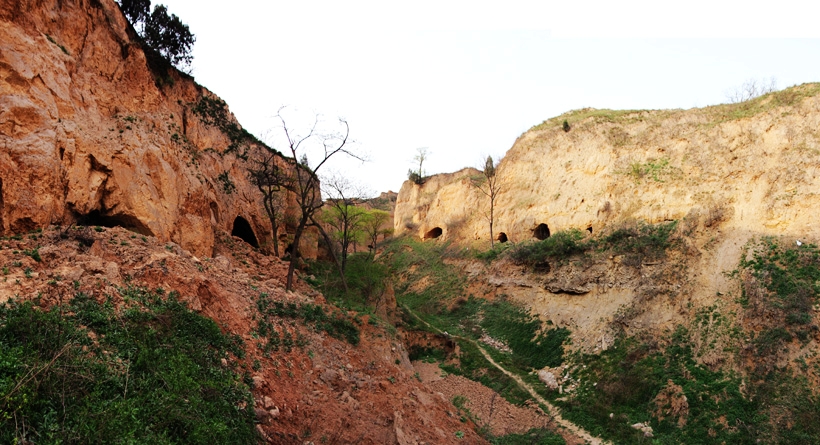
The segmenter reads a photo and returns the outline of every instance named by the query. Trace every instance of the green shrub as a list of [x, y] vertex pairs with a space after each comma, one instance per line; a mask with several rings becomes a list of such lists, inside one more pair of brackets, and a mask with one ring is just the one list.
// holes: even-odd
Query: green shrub
[[420, 185], [424, 184], [425, 180], [425, 178], [417, 172], [410, 170], [408, 170], [408, 179], [418, 185]]
[[358, 345], [360, 338], [359, 328], [348, 318], [343, 314], [327, 314], [322, 306], [310, 304], [304, 304], [300, 305], [271, 300], [267, 294], [261, 293], [257, 299], [257, 309], [260, 315], [257, 327], [257, 332], [268, 340], [265, 346], [266, 350], [277, 350], [281, 343], [289, 353], [291, 345], [287, 344], [287, 340], [293, 337], [291, 333], [283, 328], [281, 335], [274, 325], [275, 318], [282, 318], [301, 319], [308, 325], [312, 325], [316, 330], [325, 332], [332, 337], [349, 342], [353, 345]]
[[43, 310], [28, 303], [10, 303], [0, 306], [0, 443], [69, 443], [255, 443], [257, 438], [254, 426], [253, 402], [248, 388], [231, 368], [222, 366], [221, 360], [228, 357], [228, 351], [242, 348], [235, 340], [224, 335], [213, 321], [190, 311], [172, 295], [164, 299], [143, 289], [130, 289], [130, 295], [139, 296], [119, 311], [110, 303], [100, 304], [81, 292], [66, 306]]
[[[243, 159], [247, 159], [247, 155], [248, 145], [252, 143], [261, 144], [261, 142], [246, 130], [240, 127], [233, 119], [226, 103], [218, 98], [213, 98], [206, 96], [202, 96], [198, 102], [192, 107], [192, 111], [207, 125], [215, 126], [227, 136], [230, 142], [225, 152], [233, 152], [239, 157]], [[276, 150], [271, 149], [272, 152], [281, 156], [281, 153]]]
[[654, 225], [641, 223], [620, 227], [598, 241], [599, 248], [613, 251], [620, 254], [629, 254], [637, 256], [638, 260], [651, 259], [658, 259], [664, 256], [667, 250], [673, 246], [674, 242], [672, 235], [677, 227], [678, 220]]
[[35, 249], [28, 250], [24, 250], [23, 253], [28, 256], [29, 256], [37, 262], [41, 262], [43, 260], [42, 259], [39, 253], [39, 248], [33, 248]]
[[590, 247], [582, 241], [584, 237], [583, 232], [577, 229], [571, 229], [564, 231], [560, 231], [541, 241], [522, 243], [509, 250], [509, 257], [517, 264], [533, 266], [549, 260], [557, 260], [569, 258], [570, 256], [583, 253]]

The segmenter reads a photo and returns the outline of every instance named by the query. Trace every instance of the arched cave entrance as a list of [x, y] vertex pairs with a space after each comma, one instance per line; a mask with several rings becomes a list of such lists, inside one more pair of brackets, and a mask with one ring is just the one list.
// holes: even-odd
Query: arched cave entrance
[[439, 237], [443, 234], [443, 230], [439, 227], [436, 227], [430, 230], [425, 234], [423, 239], [434, 239]]
[[550, 236], [550, 230], [547, 224], [541, 222], [533, 231], [533, 237], [539, 240], [544, 240]]
[[232, 236], [236, 236], [240, 238], [255, 248], [258, 248], [259, 246], [257, 239], [250, 225], [247, 220], [240, 216], [237, 216], [234, 222], [233, 227], [231, 234]]
[[148, 236], [154, 236], [153, 232], [137, 218], [131, 215], [125, 214], [110, 215], [104, 214], [97, 209], [87, 214], [83, 214], [75, 213], [75, 218], [79, 225], [109, 227], [109, 228], [118, 227], [122, 227], [128, 230]]
[[593, 228], [592, 226], [588, 226], [586, 230], [591, 234], [593, 233]]
[[506, 243], [508, 240], [506, 233], [502, 232], [500, 232], [497, 237], [497, 241], [501, 243]]

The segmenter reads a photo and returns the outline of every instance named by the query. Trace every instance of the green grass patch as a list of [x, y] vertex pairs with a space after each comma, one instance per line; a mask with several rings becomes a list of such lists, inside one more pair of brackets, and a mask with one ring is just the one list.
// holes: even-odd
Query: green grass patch
[[640, 120], [649, 110], [619, 110], [586, 108], [573, 110], [545, 121], [533, 127], [528, 131], [538, 131], [552, 128], [559, 129], [563, 129], [563, 122], [566, 121], [571, 128], [575, 129], [577, 125], [585, 121], [590, 120], [594, 123], [627, 123]]
[[463, 376], [480, 383], [494, 390], [511, 403], [518, 405], [522, 405], [532, 397], [512, 379], [489, 363], [473, 343], [458, 341], [461, 351], [458, 364], [440, 364], [441, 369], [449, 373]]
[[517, 264], [521, 264], [531, 266], [536, 266], [544, 262], [551, 260], [563, 260], [573, 255], [581, 254], [590, 249], [592, 245], [583, 241], [584, 235], [579, 229], [568, 229], [570, 230], [560, 231], [545, 239], [540, 241], [527, 242], [518, 244], [508, 252], [509, 257]]
[[756, 280], [744, 282], [744, 303], [750, 316], [769, 321], [762, 331], [757, 334], [753, 343], [759, 355], [765, 357], [774, 355], [783, 349], [784, 345], [795, 337], [805, 342], [813, 335], [812, 331], [817, 328], [812, 323], [813, 306], [817, 303], [820, 292], [820, 249], [814, 244], [804, 244], [800, 247], [790, 243], [782, 243], [774, 238], [762, 238], [757, 245], [752, 246], [753, 254], [750, 259], [744, 258], [740, 266], [753, 276]]
[[483, 252], [476, 253], [475, 257], [488, 263], [489, 263], [497, 259], [505, 252], [512, 247], [513, 243], [504, 243], [496, 242], [494, 247]]
[[668, 250], [676, 245], [674, 234], [678, 225], [678, 220], [656, 224], [650, 224], [639, 222], [630, 222], [621, 225], [607, 234], [591, 239], [585, 239], [583, 231], [572, 229], [557, 232], [544, 240], [520, 243], [504, 253], [517, 264], [529, 266], [537, 269], [547, 267], [551, 263], [563, 263], [573, 258], [596, 252], [607, 252], [627, 256], [626, 265], [639, 265], [644, 261], [662, 259]]
[[[406, 238], [397, 238], [386, 245], [382, 259], [392, 275], [402, 278], [395, 284], [396, 298], [400, 304], [439, 330], [476, 340], [486, 334], [509, 345], [513, 352], [503, 354], [489, 346], [483, 347], [508, 369], [523, 376], [537, 367], [561, 364], [563, 356], [563, 344], [569, 334], [567, 330], [551, 328], [532, 315], [523, 307], [501, 297], [492, 302], [466, 294], [466, 279], [459, 268], [448, 263], [447, 259], [467, 254], [440, 243], [426, 243]], [[461, 350], [458, 364], [441, 365], [444, 370], [478, 381], [495, 390], [512, 403], [522, 404], [531, 396], [513, 380], [491, 365], [474, 344], [458, 339]], [[423, 323], [417, 322], [414, 316], [408, 315], [404, 318], [407, 329], [426, 329]], [[418, 351], [417, 356], [422, 357], [430, 352]]]
[[618, 228], [598, 241], [598, 249], [612, 251], [619, 254], [625, 254], [636, 256], [640, 261], [659, 259], [664, 256], [667, 250], [673, 247], [674, 243], [673, 235], [678, 225], [678, 220], [657, 224], [633, 223]]
[[798, 105], [805, 98], [815, 96], [820, 93], [820, 83], [807, 83], [766, 94], [740, 103], [719, 105], [714, 107], [709, 108], [715, 115], [709, 125], [713, 126], [724, 122], [752, 117], [779, 107], [790, 107]]
[[508, 344], [512, 351], [513, 362], [517, 368], [524, 370], [529, 369], [538, 369], [548, 366], [552, 367], [560, 365], [563, 361], [563, 345], [570, 333], [567, 329], [552, 329], [544, 330], [541, 322], [529, 314], [523, 307], [517, 306], [505, 301], [496, 301], [483, 305], [482, 310], [482, 318], [481, 325], [491, 337], [501, 340]]
[[23, 250], [23, 253], [28, 256], [35, 260], [36, 262], [40, 262], [43, 260], [42, 259], [39, 253], [39, 248], [40, 247], [28, 250]]
[[631, 163], [626, 171], [616, 172], [631, 177], [637, 184], [644, 180], [650, 179], [655, 182], [660, 183], [665, 182], [665, 178], [667, 178], [674, 174], [675, 169], [669, 165], [669, 158], [662, 158], [658, 159], [651, 159], [645, 162], [635, 162]]
[[223, 367], [220, 360], [232, 358], [228, 351], [242, 351], [239, 341], [223, 334], [214, 322], [191, 311], [173, 295], [164, 297], [155, 292], [132, 288], [123, 291], [129, 297], [125, 307], [117, 309], [109, 302], [102, 304], [80, 292], [67, 305], [44, 310], [29, 303], [8, 303], [0, 307], [0, 443], [22, 443], [255, 443], [257, 438], [254, 426], [253, 403], [249, 389], [232, 366]]
[[286, 352], [290, 352], [293, 346], [306, 346], [306, 341], [297, 333], [296, 337], [284, 326], [276, 326], [276, 321], [281, 318], [300, 319], [307, 325], [318, 331], [325, 332], [332, 337], [345, 341], [355, 346], [360, 342], [360, 331], [357, 325], [344, 314], [340, 313], [333, 314], [325, 312], [324, 308], [318, 305], [289, 303], [274, 301], [266, 294], [262, 293], [256, 298], [256, 303], [259, 314], [257, 329], [258, 334], [268, 340], [264, 346], [264, 351], [278, 351], [280, 347]]

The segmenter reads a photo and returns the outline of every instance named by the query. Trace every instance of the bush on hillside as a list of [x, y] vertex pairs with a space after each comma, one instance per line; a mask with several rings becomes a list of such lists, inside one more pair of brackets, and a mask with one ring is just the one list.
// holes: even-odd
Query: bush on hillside
[[223, 443], [250, 444], [258, 441], [254, 426], [253, 401], [248, 387], [230, 366], [223, 366], [221, 360], [243, 355], [241, 343], [223, 334], [214, 322], [191, 311], [172, 294], [166, 297], [143, 289], [121, 289], [126, 305], [116, 309], [110, 302], [100, 303], [83, 293], [78, 293], [69, 304], [45, 310], [29, 302], [0, 304], [0, 443], [65, 443], [69, 444], [138, 443]]

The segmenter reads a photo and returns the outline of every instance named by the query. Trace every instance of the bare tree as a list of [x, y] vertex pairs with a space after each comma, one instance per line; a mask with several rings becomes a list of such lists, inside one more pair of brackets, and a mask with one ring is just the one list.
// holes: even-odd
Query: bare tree
[[409, 179], [417, 184], [422, 184], [424, 180], [423, 162], [427, 159], [429, 155], [429, 151], [427, 147], [421, 147], [417, 149], [417, 154], [413, 158], [413, 160], [419, 163], [418, 170], [410, 169], [408, 173], [408, 179]]
[[471, 184], [489, 198], [489, 210], [486, 215], [489, 223], [490, 238], [491, 244], [491, 248], [494, 248], [494, 234], [493, 230], [494, 222], [494, 208], [498, 195], [504, 190], [497, 174], [497, 166], [494, 162], [491, 156], [487, 156], [482, 172], [482, 176], [473, 180]]
[[330, 207], [323, 211], [322, 220], [334, 229], [331, 237], [339, 245], [341, 262], [340, 271], [342, 275], [346, 269], [348, 255], [351, 244], [357, 241], [358, 237], [362, 235], [361, 224], [366, 212], [363, 208], [356, 205], [357, 201], [365, 195], [362, 188], [350, 180], [338, 174], [323, 178], [323, 191], [328, 198], [326, 202]]
[[755, 79], [749, 79], [743, 83], [740, 87], [735, 88], [726, 92], [726, 96], [730, 103], [739, 103], [759, 97], [777, 90], [776, 85], [776, 79], [772, 76], [771, 78], [759, 80]]
[[429, 151], [427, 147], [421, 147], [417, 149], [417, 154], [413, 157], [414, 161], [418, 161], [419, 167], [417, 172], [419, 176], [424, 177], [423, 167], [423, 163], [427, 158], [429, 154]]
[[[340, 130], [325, 134], [321, 133], [318, 128], [320, 122], [318, 115], [314, 116], [313, 122], [305, 134], [299, 135], [289, 128], [280, 108], [277, 118], [281, 121], [284, 142], [287, 146], [286, 150], [291, 156], [286, 160], [291, 164], [292, 170], [286, 183], [282, 185], [294, 194], [299, 211], [297, 223], [292, 246], [291, 259], [287, 274], [286, 289], [290, 291], [293, 287], [293, 277], [296, 265], [301, 255], [299, 244], [305, 229], [309, 222], [319, 227], [320, 232], [324, 232], [314, 218], [317, 210], [323, 206], [320, 188], [320, 184], [317, 173], [332, 157], [338, 154], [344, 154], [360, 160], [364, 160], [348, 149], [349, 139], [349, 125], [345, 120], [339, 119]], [[318, 162], [311, 164], [308, 155], [311, 150]]]
[[248, 172], [251, 182], [258, 188], [262, 195], [264, 208], [271, 224], [273, 250], [275, 256], [280, 257], [279, 248], [278, 229], [284, 218], [287, 203], [285, 194], [286, 190], [294, 186], [291, 182], [292, 176], [277, 164], [277, 159], [281, 159], [280, 154], [269, 151], [261, 154], [258, 158], [253, 160], [253, 166], [249, 168]]

